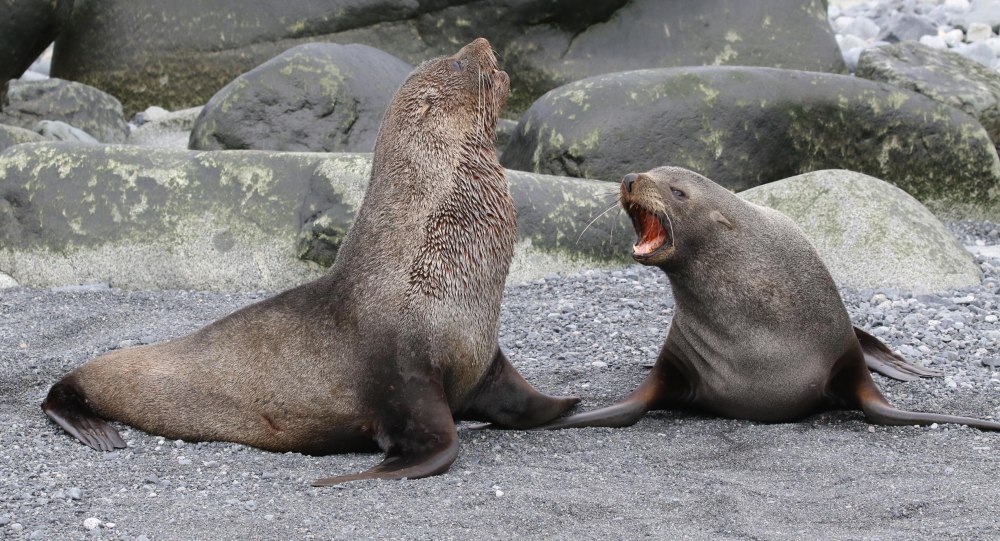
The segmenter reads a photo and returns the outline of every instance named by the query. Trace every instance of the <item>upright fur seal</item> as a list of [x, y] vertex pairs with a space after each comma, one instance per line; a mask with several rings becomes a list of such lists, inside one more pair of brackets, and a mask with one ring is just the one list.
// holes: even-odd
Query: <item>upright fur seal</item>
[[620, 203], [630, 216], [639, 238], [632, 255], [640, 263], [661, 268], [667, 275], [677, 304], [667, 339], [651, 372], [637, 390], [616, 405], [554, 421], [543, 428], [632, 425], [651, 409], [692, 408], [734, 418], [768, 422], [788, 422], [828, 409], [861, 409], [871, 423], [893, 425], [957, 423], [990, 430], [1000, 429], [1000, 423], [963, 417], [898, 410], [889, 404], [874, 384], [869, 368], [901, 380], [936, 374], [907, 363], [876, 338], [853, 326], [830, 274], [801, 230], [781, 212], [749, 203], [701, 175], [677, 167], [660, 167], [645, 173], [626, 175], [620, 186]]
[[271, 450], [321, 454], [380, 449], [387, 455], [381, 464], [358, 474], [321, 479], [315, 485], [331, 485], [351, 480], [417, 478], [446, 472], [458, 453], [455, 419], [485, 420], [507, 428], [529, 428], [554, 419], [579, 400], [546, 396], [533, 389], [507, 361], [497, 342], [500, 301], [515, 242], [515, 211], [503, 168], [498, 164], [493, 148], [495, 124], [510, 87], [486, 39], [477, 39], [455, 54], [422, 63], [401, 86], [387, 110], [376, 143], [370, 182], [361, 208], [332, 268], [324, 277], [242, 309], [191, 334], [164, 343], [110, 352], [82, 365], [53, 386], [41, 409], [71, 434], [95, 449], [110, 450], [126, 444], [104, 418], [121, 421], [152, 433], [180, 439], [233, 441]]

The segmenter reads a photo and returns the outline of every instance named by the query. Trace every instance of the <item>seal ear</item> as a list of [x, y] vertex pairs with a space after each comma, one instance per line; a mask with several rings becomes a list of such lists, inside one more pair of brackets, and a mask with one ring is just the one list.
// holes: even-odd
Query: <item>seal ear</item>
[[420, 106], [417, 112], [418, 116], [421, 118], [425, 117], [431, 107], [438, 99], [440, 95], [439, 89], [434, 86], [427, 86], [419, 96]]
[[712, 210], [709, 215], [709, 218], [723, 225], [731, 230], [735, 227], [733, 225], [719, 210]]

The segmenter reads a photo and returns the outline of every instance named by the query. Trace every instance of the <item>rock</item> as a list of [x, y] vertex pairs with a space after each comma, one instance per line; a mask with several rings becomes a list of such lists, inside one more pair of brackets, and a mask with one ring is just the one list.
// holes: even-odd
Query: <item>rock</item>
[[989, 45], [984, 42], [979, 42], [970, 44], [957, 46], [952, 49], [955, 53], [975, 61], [988, 68], [990, 68], [995, 64], [997, 59]]
[[70, 15], [74, 4], [73, 0], [35, 0], [31, 1], [15, 0], [0, 0], [0, 49], [0, 111], [4, 106], [2, 100], [8, 80], [19, 78], [55, 38]]
[[12, 277], [0, 271], [0, 290], [16, 287], [19, 285]]
[[981, 272], [975, 261], [946, 227], [916, 200], [898, 188], [870, 176], [843, 170], [824, 170], [793, 177], [739, 193], [747, 200], [782, 211], [798, 224], [816, 247], [838, 285], [859, 289], [890, 288], [922, 293], [948, 290], [981, 284]]
[[845, 51], [858, 48], [863, 48], [869, 45], [868, 42], [856, 36], [847, 34], [843, 36], [841, 43], [841, 48]]
[[98, 140], [105, 143], [121, 143], [126, 140], [127, 128], [120, 103], [113, 97], [92, 87], [79, 83], [57, 79], [48, 79], [43, 81], [12, 81], [7, 95], [7, 101], [0, 116], [0, 122], [31, 129], [41, 120], [54, 120], [64, 122], [94, 136]]
[[919, 43], [933, 49], [944, 50], [948, 49], [948, 45], [945, 41], [944, 38], [938, 35], [926, 35], [919, 38]]
[[862, 55], [856, 75], [871, 80], [885, 82], [926, 96], [936, 101], [962, 110], [977, 119], [995, 144], [1000, 148], [1000, 73], [953, 52], [936, 50], [911, 42], [870, 48]]
[[519, 121], [518, 129], [500, 161], [508, 168], [553, 174], [618, 181], [623, 174], [669, 164], [693, 169], [730, 188], [740, 190], [813, 170], [836, 168], [855, 170], [886, 179], [922, 200], [988, 201], [998, 197], [1000, 178], [1000, 160], [987, 134], [975, 119], [958, 110], [901, 88], [853, 77], [765, 68], [709, 67], [634, 71], [590, 78], [557, 89], [540, 98]]
[[491, 40], [511, 77], [513, 91], [508, 106], [516, 115], [547, 90], [584, 77], [623, 70], [693, 65], [759, 65], [818, 71], [844, 71], [823, 0], [717, 0], [713, 2], [692, 2], [685, 0], [608, 0], [603, 2], [482, 0], [474, 1], [352, 0], [293, 2], [274, 0], [255, 0], [206, 8], [202, 1], [164, 2], [157, 0], [87, 0], [74, 10], [69, 30], [59, 35], [52, 67], [53, 76], [80, 81], [100, 88], [121, 99], [129, 116], [152, 105], [175, 109], [200, 105], [236, 77], [293, 46], [311, 42], [357, 43], [372, 46], [415, 64], [432, 57], [454, 53], [458, 46], [481, 36]]
[[9, 126], [0, 124], [0, 152], [9, 147], [18, 144], [32, 142], [44, 141], [47, 139], [34, 131], [14, 126]]
[[853, 35], [863, 40], [873, 40], [877, 38], [879, 34], [879, 28], [877, 24], [868, 17], [861, 16], [856, 18], [844, 27], [841, 32], [846, 35]]
[[498, 119], [496, 131], [496, 142], [495, 147], [497, 155], [501, 155], [509, 143], [517, 127], [517, 121], [508, 119]]
[[136, 116], [137, 126], [130, 130], [128, 144], [174, 149], [187, 149], [189, 143], [190, 135], [196, 120], [201, 113], [202, 107], [196, 107], [170, 112], [158, 107], [151, 107]]
[[[13, 147], [0, 156], [0, 269], [25, 286], [47, 287], [97, 282], [128, 289], [208, 289], [238, 291], [280, 290], [320, 276], [331, 262], [363, 196], [370, 167], [370, 154], [285, 153], [260, 151], [216, 152], [153, 149], [128, 146], [92, 146], [63, 143], [40, 143]], [[526, 276], [541, 276], [569, 265], [620, 264], [628, 253], [631, 227], [621, 213], [605, 213], [584, 231], [588, 223], [606, 209], [607, 184], [512, 171], [508, 172], [518, 212], [519, 245], [510, 279], [524, 281]]]
[[1000, 27], [1000, 0], [973, 0], [968, 8], [964, 10], [953, 19], [955, 25], [965, 28], [970, 28], [973, 23], [983, 23], [993, 28]]
[[971, 43], [985, 41], [993, 36], [992, 28], [988, 25], [983, 23], [973, 23], [969, 25], [967, 33], [967, 41]]
[[56, 121], [42, 120], [33, 126], [33, 130], [43, 136], [51, 140], [78, 142], [89, 144], [101, 144], [93, 136], [64, 122]]
[[914, 41], [918, 40], [925, 35], [937, 33], [937, 27], [934, 22], [927, 18], [909, 13], [904, 13], [900, 12], [891, 17], [886, 28], [881, 34], [880, 39], [892, 43], [909, 40]]
[[100, 526], [101, 522], [98, 518], [94, 517], [89, 517], [83, 521], [83, 527], [88, 530], [93, 530]]
[[332, 152], [373, 150], [380, 123], [396, 90], [412, 70], [412, 66], [393, 56], [368, 46], [316, 43], [294, 47], [235, 79], [209, 100], [199, 116], [191, 134], [189, 148], [205, 150], [241, 149]]
[[963, 43], [964, 39], [964, 32], [960, 29], [954, 29], [943, 33], [942, 36], [946, 44], [951, 47], [957, 46]]

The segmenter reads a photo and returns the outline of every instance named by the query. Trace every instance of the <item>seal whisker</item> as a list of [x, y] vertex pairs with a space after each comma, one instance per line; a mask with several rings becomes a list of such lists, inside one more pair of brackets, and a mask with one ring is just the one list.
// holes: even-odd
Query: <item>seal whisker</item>
[[619, 206], [618, 202], [615, 202], [614, 204], [599, 214], [590, 221], [580, 234], [576, 242], [579, 243], [583, 235], [587, 230], [592, 225], [599, 219], [605, 215], [606, 213]]

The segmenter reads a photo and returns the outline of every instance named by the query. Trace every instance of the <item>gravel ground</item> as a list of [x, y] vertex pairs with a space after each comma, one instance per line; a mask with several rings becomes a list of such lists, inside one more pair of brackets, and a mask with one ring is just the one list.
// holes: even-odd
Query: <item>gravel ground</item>
[[[262, 296], [177, 291], [49, 290], [17, 288], [0, 291], [0, 539], [468, 539], [473, 538], [868, 539], [995, 538], [1000, 536], [1000, 519], [997, 515], [1000, 435], [964, 428], [870, 427], [857, 412], [832, 412], [789, 424], [763, 424], [680, 413], [652, 413], [633, 428], [541, 432], [461, 431], [461, 454], [449, 473], [430, 479], [400, 482], [364, 481], [337, 488], [313, 489], [306, 483], [318, 477], [363, 470], [381, 459], [372, 453], [317, 457], [270, 453], [234, 444], [173, 442], [121, 426], [129, 449], [101, 454], [76, 442], [46, 419], [38, 407], [49, 385], [73, 367], [108, 349], [166, 339], [192, 330]], [[580, 395], [588, 409], [609, 403], [636, 387], [665, 337], [674, 306], [660, 272], [636, 266], [616, 271], [592, 271], [510, 287], [504, 302], [501, 343], [524, 375], [545, 392]], [[1000, 418], [1000, 374], [989, 367], [1000, 362], [1000, 259], [979, 259], [986, 279], [981, 287], [915, 297], [899, 291], [843, 291], [852, 317], [918, 363], [942, 368], [948, 376], [906, 384], [875, 377], [890, 399], [902, 408]], [[964, 243], [998, 244], [996, 224], [967, 222], [951, 224]]]

